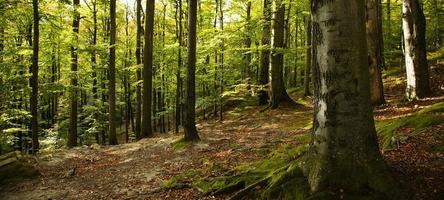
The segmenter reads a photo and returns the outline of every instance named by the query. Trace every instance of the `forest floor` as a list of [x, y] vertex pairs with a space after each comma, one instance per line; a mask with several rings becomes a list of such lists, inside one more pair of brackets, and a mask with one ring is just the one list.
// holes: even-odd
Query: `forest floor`
[[[94, 145], [90, 147], [80, 147], [69, 150], [62, 150], [38, 156], [40, 175], [35, 178], [11, 182], [0, 186], [0, 199], [224, 199], [228, 197], [223, 195], [218, 196], [204, 195], [193, 187], [181, 187], [177, 189], [167, 189], [164, 185], [173, 178], [185, 174], [193, 173], [209, 177], [218, 176], [239, 165], [265, 159], [270, 152], [283, 145], [306, 145], [298, 143], [295, 137], [308, 134], [311, 127], [312, 115], [311, 100], [302, 98], [295, 92], [292, 96], [300, 102], [306, 102], [304, 106], [262, 111], [264, 107], [250, 106], [233, 108], [224, 113], [225, 118], [222, 122], [215, 119], [201, 120], [197, 125], [202, 142], [191, 144], [176, 142], [182, 137], [172, 134], [158, 134], [153, 138], [143, 139], [137, 142], [112, 146]], [[433, 125], [418, 133], [397, 141], [393, 147], [382, 152], [387, 163], [412, 194], [413, 199], [444, 199], [444, 122]], [[438, 80], [433, 82], [438, 90], [435, 97], [410, 103], [401, 102], [403, 89], [399, 81], [400, 77], [395, 76], [385, 79], [387, 87], [386, 94], [388, 103], [375, 109], [375, 120], [381, 121], [410, 115], [429, 105], [444, 101], [444, 83], [441, 70], [438, 74]], [[407, 127], [399, 130], [401, 134], [407, 134], [412, 131]]]

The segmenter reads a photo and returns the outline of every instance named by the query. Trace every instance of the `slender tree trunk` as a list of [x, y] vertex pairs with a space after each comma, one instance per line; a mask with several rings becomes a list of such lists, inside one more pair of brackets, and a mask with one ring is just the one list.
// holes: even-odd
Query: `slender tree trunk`
[[366, 19], [367, 43], [368, 51], [369, 73], [370, 80], [371, 102], [375, 105], [380, 105], [385, 102], [383, 89], [383, 85], [381, 71], [383, 66], [382, 63], [382, 47], [380, 42], [382, 34], [382, 30], [380, 30], [381, 27], [379, 26], [380, 0], [366, 0], [366, 11], [367, 15]]
[[77, 72], [78, 64], [77, 45], [79, 30], [80, 19], [80, 15], [78, 11], [79, 4], [79, 0], [73, 0], [73, 5], [74, 9], [72, 26], [74, 38], [73, 44], [71, 47], [71, 88], [71, 97], [70, 126], [67, 145], [69, 149], [70, 148], [77, 146], [77, 123], [78, 113], [77, 109], [78, 101], [78, 91], [77, 84], [78, 86]]
[[[221, 65], [220, 66], [221, 73], [220, 74], [220, 105], [219, 120], [222, 121], [223, 119], [223, 101], [224, 83], [224, 48], [225, 44], [224, 43], [224, 39], [222, 38], [221, 46], [220, 61]], [[219, 7], [220, 11], [219, 22], [222, 33], [223, 35], [224, 31], [224, 24], [223, 5], [223, 0], [219, 0], [220, 5]]]
[[273, 52], [271, 56], [272, 70], [271, 69], [272, 79], [271, 85], [272, 91], [271, 106], [273, 109], [277, 108], [281, 103], [285, 103], [294, 104], [293, 100], [289, 96], [286, 91], [285, 86], [283, 79], [283, 66], [284, 62], [282, 50], [284, 47], [284, 21], [285, 7], [283, 3], [282, 5], [282, 0], [275, 0], [275, 7], [276, 9], [274, 19], [273, 27], [274, 31], [273, 42]]
[[135, 119], [136, 117], [135, 131], [136, 139], [140, 139], [141, 137], [141, 123], [142, 101], [141, 85], [140, 81], [142, 80], [142, 73], [140, 69], [140, 65], [142, 64], [141, 55], [141, 41], [142, 33], [141, 12], [142, 8], [141, 1], [143, 0], [137, 0], [136, 3], [137, 3], [136, 8], [136, 24], [137, 28], [136, 39], [136, 64], [139, 66], [136, 72], [137, 85], [136, 88], [136, 110]]
[[299, 24], [298, 11], [296, 6], [296, 11], [295, 28], [295, 46], [294, 63], [295, 61], [293, 73], [292, 84], [290, 84], [294, 87], [297, 86], [297, 78], [298, 60], [298, 28]]
[[304, 96], [309, 96], [311, 95], [310, 86], [311, 79], [312, 61], [312, 22], [310, 18], [306, 21], [306, 30], [307, 38], [306, 42], [307, 46], [306, 53], [306, 63], [304, 73]]
[[[379, 199], [390, 199], [396, 190], [398, 185], [389, 172], [379, 151], [372, 113], [367, 56], [365, 21], [365, 0], [358, 0], [351, 3], [347, 0], [337, 0], [326, 4], [321, 2], [312, 1], [313, 33], [314, 74], [315, 104], [315, 109], [312, 138], [304, 171], [306, 175], [312, 192], [329, 191], [340, 191], [352, 194], [371, 195], [375, 193], [382, 195]], [[325, 24], [326, 19], [335, 20]]]
[[426, 23], [424, 13], [418, 0], [403, 0], [402, 10], [403, 14], [402, 16], [405, 51], [405, 60], [407, 79], [406, 95], [407, 99], [412, 100], [425, 97], [431, 95], [431, 92], [429, 80], [429, 69], [426, 56], [426, 43], [425, 39]]
[[188, 0], [188, 38], [187, 47], [188, 51], [187, 62], [186, 90], [185, 99], [185, 112], [184, 129], [185, 135], [184, 139], [187, 141], [199, 140], [199, 138], [195, 124], [195, 82], [196, 48], [196, 32], [197, 10], [197, 0]]
[[150, 137], [153, 135], [152, 126], [151, 114], [152, 86], [152, 77], [153, 55], [153, 49], [154, 15], [154, 8], [155, 0], [146, 0], [146, 12], [145, 35], [144, 59], [143, 78], [144, 76], [143, 86], [143, 101], [142, 124], [142, 137]]
[[177, 3], [176, 12], [178, 16], [176, 18], [177, 28], [176, 33], [177, 31], [177, 38], [179, 46], [178, 47], [178, 65], [176, 73], [176, 96], [175, 123], [175, 131], [176, 135], [179, 131], [179, 128], [181, 120], [181, 113], [182, 107], [181, 98], [181, 89], [180, 85], [181, 79], [182, 57], [182, 44], [183, 46], [182, 39], [182, 9], [182, 0], [177, 0]]
[[268, 92], [269, 75], [270, 59], [270, 50], [269, 50], [271, 42], [270, 43], [271, 33], [271, 0], [264, 0], [263, 15], [264, 20], [262, 30], [262, 40], [261, 42], [265, 49], [262, 50], [260, 54], [260, 67], [259, 80], [259, 84], [264, 87], [258, 92], [259, 101], [259, 105], [263, 105], [267, 104], [269, 99]]
[[115, 89], [116, 81], [115, 56], [116, 32], [116, 0], [110, 0], [110, 17], [111, 21], [110, 32], [110, 49], [109, 80], [109, 145], [117, 145], [116, 126], [115, 122], [116, 118], [116, 87]]
[[387, 39], [390, 40], [391, 36], [391, 0], [386, 0], [387, 8], [387, 37], [388, 35]]
[[250, 23], [251, 15], [251, 1], [248, 1], [247, 3], [246, 14], [246, 22], [245, 31], [246, 29], [245, 37], [246, 35], [245, 43], [247, 51], [244, 55], [244, 67], [243, 74], [245, 74], [245, 77], [242, 77], [249, 79], [248, 82], [250, 84], [253, 77], [251, 73], [251, 64], [250, 66], [251, 60], [251, 52], [250, 54], [251, 48], [251, 35], [250, 37], [251, 31], [251, 27]]
[[32, 91], [30, 96], [31, 118], [32, 143], [33, 154], [37, 153], [39, 149], [39, 145], [38, 134], [39, 130], [38, 125], [38, 70], [39, 42], [39, 12], [38, 7], [39, 5], [38, 0], [33, 0], [33, 30], [34, 28], [33, 37], [33, 51], [31, 71], [32, 74], [30, 78], [30, 83]]
[[[91, 44], [93, 48], [91, 54], [91, 62], [92, 66], [91, 67], [92, 71], [93, 85], [92, 90], [94, 102], [93, 104], [97, 107], [98, 92], [97, 83], [98, 85], [97, 76], [97, 71], [96, 73], [97, 67], [97, 61], [96, 57], [97, 51], [96, 52], [97, 38], [97, 11], [96, 6], [97, 4], [95, 0], [92, 2], [93, 8], [93, 32]], [[98, 145], [100, 143], [99, 139], [99, 135], [97, 131], [95, 134], [95, 139]], [[95, 113], [94, 116], [95, 120], [98, 120], [98, 113]]]

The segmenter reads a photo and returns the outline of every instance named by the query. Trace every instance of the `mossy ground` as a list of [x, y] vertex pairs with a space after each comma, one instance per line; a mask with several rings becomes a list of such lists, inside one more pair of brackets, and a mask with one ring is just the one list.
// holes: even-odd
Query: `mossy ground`
[[444, 123], [444, 102], [425, 107], [412, 115], [380, 121], [376, 122], [376, 126], [378, 134], [382, 140], [382, 146], [383, 150], [391, 149], [401, 140], [413, 135], [417, 134], [431, 126], [442, 123]]

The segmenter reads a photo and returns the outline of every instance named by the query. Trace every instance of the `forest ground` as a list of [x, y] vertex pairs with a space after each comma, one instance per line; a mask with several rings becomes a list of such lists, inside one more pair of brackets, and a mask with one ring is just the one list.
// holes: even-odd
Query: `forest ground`
[[[40, 176], [30, 179], [12, 181], [0, 186], [0, 199], [225, 199], [228, 195], [212, 196], [205, 196], [196, 189], [186, 186], [175, 189], [166, 189], [165, 184], [175, 177], [193, 173], [203, 177], [211, 177], [218, 176], [241, 164], [266, 159], [268, 154], [281, 146], [306, 145], [295, 138], [308, 134], [311, 126], [312, 116], [311, 99], [302, 97], [297, 90], [291, 96], [299, 102], [306, 102], [296, 108], [286, 108], [263, 111], [264, 107], [251, 106], [235, 107], [225, 112], [223, 123], [215, 119], [200, 120], [197, 125], [202, 142], [190, 145], [176, 142], [182, 136], [169, 133], [131, 143], [112, 146], [94, 145], [90, 147], [80, 147], [69, 150], [60, 150], [38, 156]], [[413, 199], [444, 199], [444, 120], [442, 122], [429, 127], [417, 134], [406, 137], [396, 142], [393, 148], [383, 151], [384, 158], [395, 174], [412, 194]], [[408, 103], [402, 101], [404, 81], [402, 75], [396, 73], [385, 78], [387, 104], [375, 108], [375, 117], [377, 121], [407, 116], [418, 111], [423, 107], [444, 101], [444, 84], [443, 67], [434, 67], [432, 71], [435, 96], [419, 101]], [[411, 128], [406, 127], [399, 129], [400, 134], [409, 135]]]

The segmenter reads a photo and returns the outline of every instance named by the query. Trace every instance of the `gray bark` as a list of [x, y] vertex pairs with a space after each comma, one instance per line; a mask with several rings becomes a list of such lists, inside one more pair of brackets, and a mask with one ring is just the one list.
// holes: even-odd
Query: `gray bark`
[[351, 2], [347, 0], [338, 0], [334, 1], [312, 1], [313, 35], [313, 51], [314, 59], [313, 68], [315, 107], [312, 137], [304, 171], [306, 175], [312, 192], [329, 191], [337, 191], [342, 190], [347, 193], [362, 194], [376, 193], [383, 196], [383, 199], [390, 199], [397, 191], [398, 184], [392, 177], [387, 168], [379, 151], [372, 113], [367, 55], [365, 20], [365, 0], [359, 0]]

